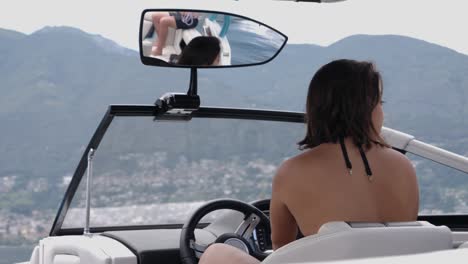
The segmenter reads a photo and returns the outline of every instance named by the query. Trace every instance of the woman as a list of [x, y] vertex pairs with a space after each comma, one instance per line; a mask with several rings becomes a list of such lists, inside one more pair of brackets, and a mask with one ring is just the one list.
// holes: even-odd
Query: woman
[[156, 12], [152, 14], [152, 19], [155, 30], [158, 36], [156, 41], [154, 42], [152, 50], [151, 55], [156, 56], [162, 55], [162, 53], [167, 37], [169, 27], [177, 29], [188, 29], [195, 28], [198, 24], [198, 14], [191, 12]]
[[219, 65], [220, 59], [220, 53], [221, 49], [220, 45], [220, 41], [217, 37], [207, 36], [199, 36], [192, 39], [189, 43], [184, 49], [179, 58], [177, 64], [181, 65], [204, 66], [215, 66]]
[[[413, 221], [417, 218], [419, 199], [418, 185], [414, 169], [410, 161], [402, 154], [390, 148], [380, 136], [383, 121], [382, 100], [383, 87], [381, 77], [372, 63], [349, 60], [336, 60], [320, 68], [310, 83], [306, 106], [307, 132], [305, 138], [299, 143], [302, 153], [284, 162], [278, 170], [273, 180], [270, 214], [273, 248], [275, 250], [295, 240], [299, 228], [305, 236], [315, 234], [323, 223], [333, 221], [353, 221], [376, 222]], [[256, 259], [232, 247], [222, 244], [211, 245], [201, 258], [200, 263], [260, 263]]]

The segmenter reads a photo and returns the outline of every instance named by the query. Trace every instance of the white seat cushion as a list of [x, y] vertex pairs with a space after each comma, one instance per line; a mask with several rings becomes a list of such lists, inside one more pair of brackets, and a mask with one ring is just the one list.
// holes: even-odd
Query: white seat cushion
[[282, 264], [307, 264], [311, 263], [318, 264], [408, 264], [431, 263], [439, 263], [462, 264], [466, 264], [468, 257], [468, 249], [464, 249], [460, 250], [445, 250], [433, 252], [416, 254], [395, 256], [379, 257], [360, 259], [335, 261], [315, 262], [287, 263]]
[[427, 222], [422, 221], [420, 222], [378, 223], [360, 223], [332, 222], [324, 224], [316, 235], [306, 237], [293, 242], [277, 250], [262, 262], [268, 264], [302, 262], [335, 260], [373, 257], [421, 253], [454, 248], [451, 230], [444, 226], [434, 226]]
[[97, 235], [88, 236], [82, 235], [80, 236], [64, 236], [48, 237], [41, 240], [39, 244], [39, 263], [49, 264], [50, 263], [65, 263], [69, 264], [78, 263], [103, 264], [113, 263], [130, 264], [137, 264], [137, 258], [129, 249], [119, 242], [110, 238]]
[[461, 244], [458, 248], [461, 248], [459, 249], [464, 248], [468, 249], [468, 242], [465, 242]]

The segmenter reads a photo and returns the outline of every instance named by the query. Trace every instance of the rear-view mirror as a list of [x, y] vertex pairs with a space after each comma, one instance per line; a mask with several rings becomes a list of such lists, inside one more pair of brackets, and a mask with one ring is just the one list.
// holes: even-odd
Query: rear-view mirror
[[287, 36], [275, 29], [258, 21], [238, 15], [223, 12], [180, 9], [150, 9], [142, 12], [140, 27], [140, 55], [142, 62], [146, 65], [191, 68], [208, 68], [231, 67], [249, 66], [267, 63], [277, 56], [287, 42]]

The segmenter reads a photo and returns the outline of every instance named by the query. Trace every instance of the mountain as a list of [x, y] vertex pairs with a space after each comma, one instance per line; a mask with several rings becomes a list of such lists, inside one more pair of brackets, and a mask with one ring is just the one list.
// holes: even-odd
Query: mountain
[[[32, 179], [47, 178], [51, 187], [61, 182], [63, 176], [72, 174], [85, 147], [109, 104], [150, 104], [167, 91], [186, 92], [189, 79], [189, 70], [147, 67], [141, 64], [137, 52], [119, 46], [113, 41], [69, 27], [47, 27], [29, 35], [7, 30], [0, 30], [0, 120], [0, 179], [15, 176], [19, 188]], [[407, 37], [390, 35], [380, 36], [357, 35], [346, 38], [326, 47], [314, 45], [288, 45], [274, 61], [262, 66], [233, 69], [199, 71], [199, 89], [203, 105], [253, 107], [303, 111], [308, 82], [319, 67], [333, 59], [348, 58], [374, 61], [383, 75], [386, 119], [386, 126], [412, 134], [428, 142], [437, 144], [452, 151], [466, 155], [468, 119], [468, 56], [438, 45]], [[30, 202], [45, 198], [57, 205], [61, 192], [49, 197], [47, 192], [30, 198]]]
[[[136, 51], [130, 56], [124, 55], [112, 45], [108, 50], [102, 45], [112, 43], [108, 40], [96, 41], [97, 37], [72, 28], [61, 27], [57, 28], [46, 28], [16, 41], [14, 45], [0, 61], [1, 98], [0, 117], [2, 122], [1, 157], [2, 171], [0, 175], [11, 174], [27, 175], [34, 177], [45, 174], [59, 176], [71, 172], [76, 165], [77, 158], [92, 133], [108, 104], [113, 103], [140, 102], [158, 84], [151, 81], [165, 75], [144, 67], [138, 61]], [[58, 166], [42, 166], [42, 164], [60, 163]], [[146, 102], [150, 103], [154, 100], [152, 95]], [[154, 94], [162, 94], [162, 89]], [[185, 83], [180, 82], [180, 86], [184, 87]], [[137, 87], [146, 87], [143, 91]], [[173, 78], [177, 76], [174, 71]]]

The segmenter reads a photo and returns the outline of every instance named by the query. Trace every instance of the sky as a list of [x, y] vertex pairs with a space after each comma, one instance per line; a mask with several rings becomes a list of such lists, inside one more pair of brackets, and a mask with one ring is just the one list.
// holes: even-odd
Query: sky
[[0, 5], [0, 28], [10, 29], [29, 34], [45, 26], [70, 26], [78, 28], [89, 33], [98, 34], [113, 40], [123, 46], [137, 50], [139, 22], [142, 10], [148, 8], [196, 8], [231, 12], [254, 18], [280, 30], [288, 36], [290, 43], [308, 43], [327, 46], [345, 37], [356, 34], [369, 34], [373, 35], [392, 34], [408, 36], [444, 46], [468, 55], [468, 38], [467, 34], [468, 16], [468, 0], [348, 0], [343, 2], [323, 4], [267, 0], [136, 0], [85, 0], [75, 1], [53, 0], [30, 1], [22, 0], [4, 1]]

